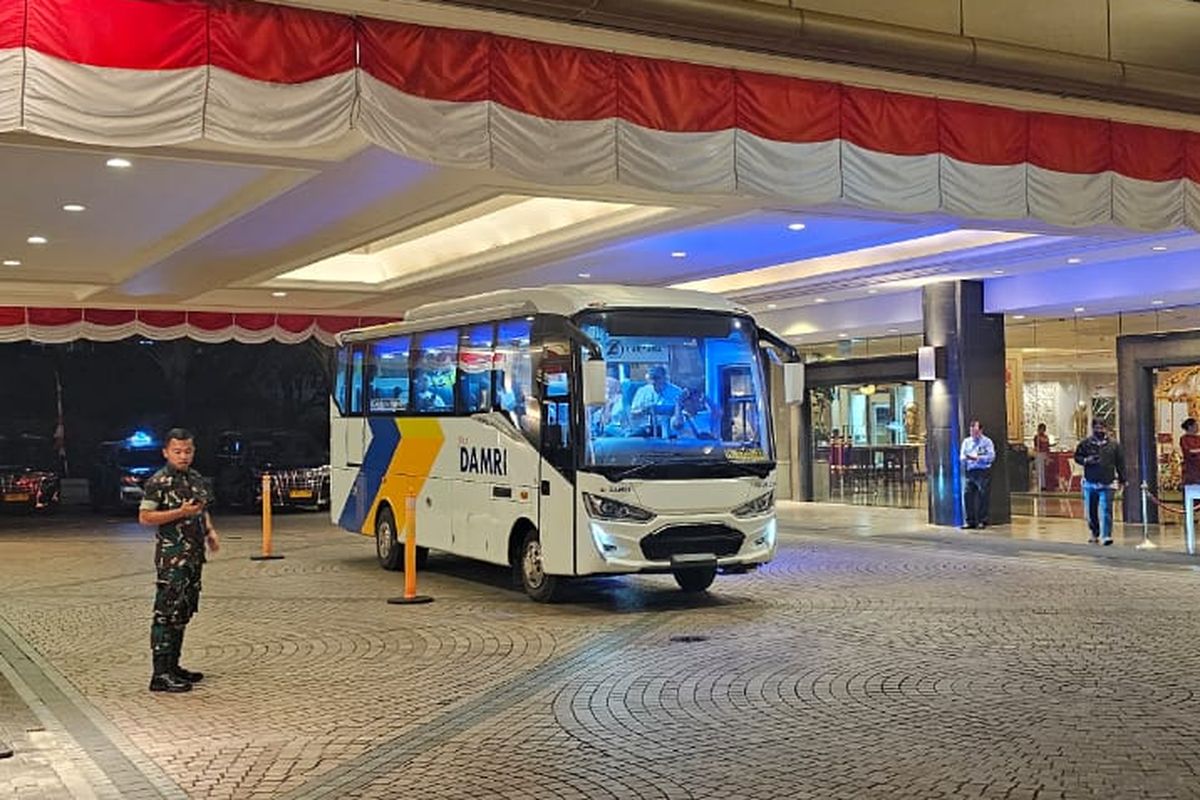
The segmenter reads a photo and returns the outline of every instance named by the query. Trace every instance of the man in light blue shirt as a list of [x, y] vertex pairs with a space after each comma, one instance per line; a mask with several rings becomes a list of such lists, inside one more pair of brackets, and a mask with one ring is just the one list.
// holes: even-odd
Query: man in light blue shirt
[[982, 426], [978, 420], [972, 420], [970, 424], [970, 434], [962, 443], [960, 450], [960, 459], [963, 463], [965, 476], [964, 493], [965, 529], [985, 528], [988, 522], [990, 495], [990, 472], [996, 457], [995, 447], [991, 439], [983, 434]]

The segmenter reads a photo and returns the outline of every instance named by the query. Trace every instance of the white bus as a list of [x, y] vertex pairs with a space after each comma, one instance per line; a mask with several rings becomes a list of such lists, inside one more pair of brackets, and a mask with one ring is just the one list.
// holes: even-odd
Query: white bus
[[[771, 560], [776, 546], [774, 441], [764, 371], [766, 350], [795, 363], [795, 351], [775, 336], [759, 329], [748, 314], [723, 298], [698, 292], [611, 286], [549, 286], [535, 289], [503, 291], [421, 306], [400, 321], [341, 334], [331, 418], [332, 518], [343, 529], [375, 537], [378, 560], [387, 569], [403, 569], [402, 541], [407, 509], [413, 509], [420, 564], [431, 548], [510, 567], [530, 598], [549, 602], [568, 576], [670, 572], [685, 591], [705, 591], [719, 572], [745, 572]], [[784, 367], [791, 402], [802, 377], [789, 362]]]

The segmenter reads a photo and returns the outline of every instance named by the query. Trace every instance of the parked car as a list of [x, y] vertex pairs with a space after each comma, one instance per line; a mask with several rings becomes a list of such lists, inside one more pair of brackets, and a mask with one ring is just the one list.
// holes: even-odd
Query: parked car
[[144, 481], [165, 464], [161, 444], [148, 434], [137, 432], [125, 439], [103, 442], [99, 445], [99, 453], [89, 481], [90, 504], [94, 510], [115, 510], [136, 508], [142, 500]]
[[286, 431], [250, 432], [228, 431], [220, 434], [216, 451], [215, 492], [219, 504], [251, 511], [258, 509], [262, 501], [262, 475], [268, 473], [271, 479], [271, 503], [273, 507], [294, 507], [318, 510], [328, 508], [330, 501], [330, 470], [327, 450], [313, 437], [303, 433]]
[[58, 506], [61, 496], [60, 464], [51, 440], [45, 437], [24, 434], [13, 436], [0, 436], [0, 508], [18, 510], [52, 510]]

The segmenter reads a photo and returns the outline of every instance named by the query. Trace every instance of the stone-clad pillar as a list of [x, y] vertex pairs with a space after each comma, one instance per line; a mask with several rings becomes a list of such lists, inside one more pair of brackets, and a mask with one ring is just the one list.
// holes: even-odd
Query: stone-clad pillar
[[996, 446], [998, 456], [992, 470], [990, 516], [991, 524], [1005, 524], [1011, 517], [1008, 476], [1006, 470], [1007, 440], [1004, 315], [983, 313], [983, 283], [974, 281], [932, 283], [923, 289], [924, 344], [939, 348], [938, 379], [927, 383], [926, 423], [926, 454], [929, 500], [929, 522], [939, 525], [961, 525], [963, 521], [962, 489], [964, 476], [958, 458], [959, 448], [972, 419], [979, 419]]

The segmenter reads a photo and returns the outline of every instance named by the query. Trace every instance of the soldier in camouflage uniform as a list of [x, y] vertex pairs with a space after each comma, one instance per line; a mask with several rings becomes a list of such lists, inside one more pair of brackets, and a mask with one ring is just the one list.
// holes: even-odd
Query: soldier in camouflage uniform
[[191, 467], [195, 452], [193, 434], [177, 427], [168, 432], [163, 452], [167, 464], [145, 482], [139, 517], [141, 524], [158, 526], [155, 556], [157, 585], [151, 630], [151, 643], [154, 667], [150, 691], [185, 692], [204, 677], [201, 673], [187, 670], [178, 665], [186, 626], [198, 607], [206, 545], [215, 553], [219, 548], [219, 539], [206, 508], [213, 498], [207, 481]]

